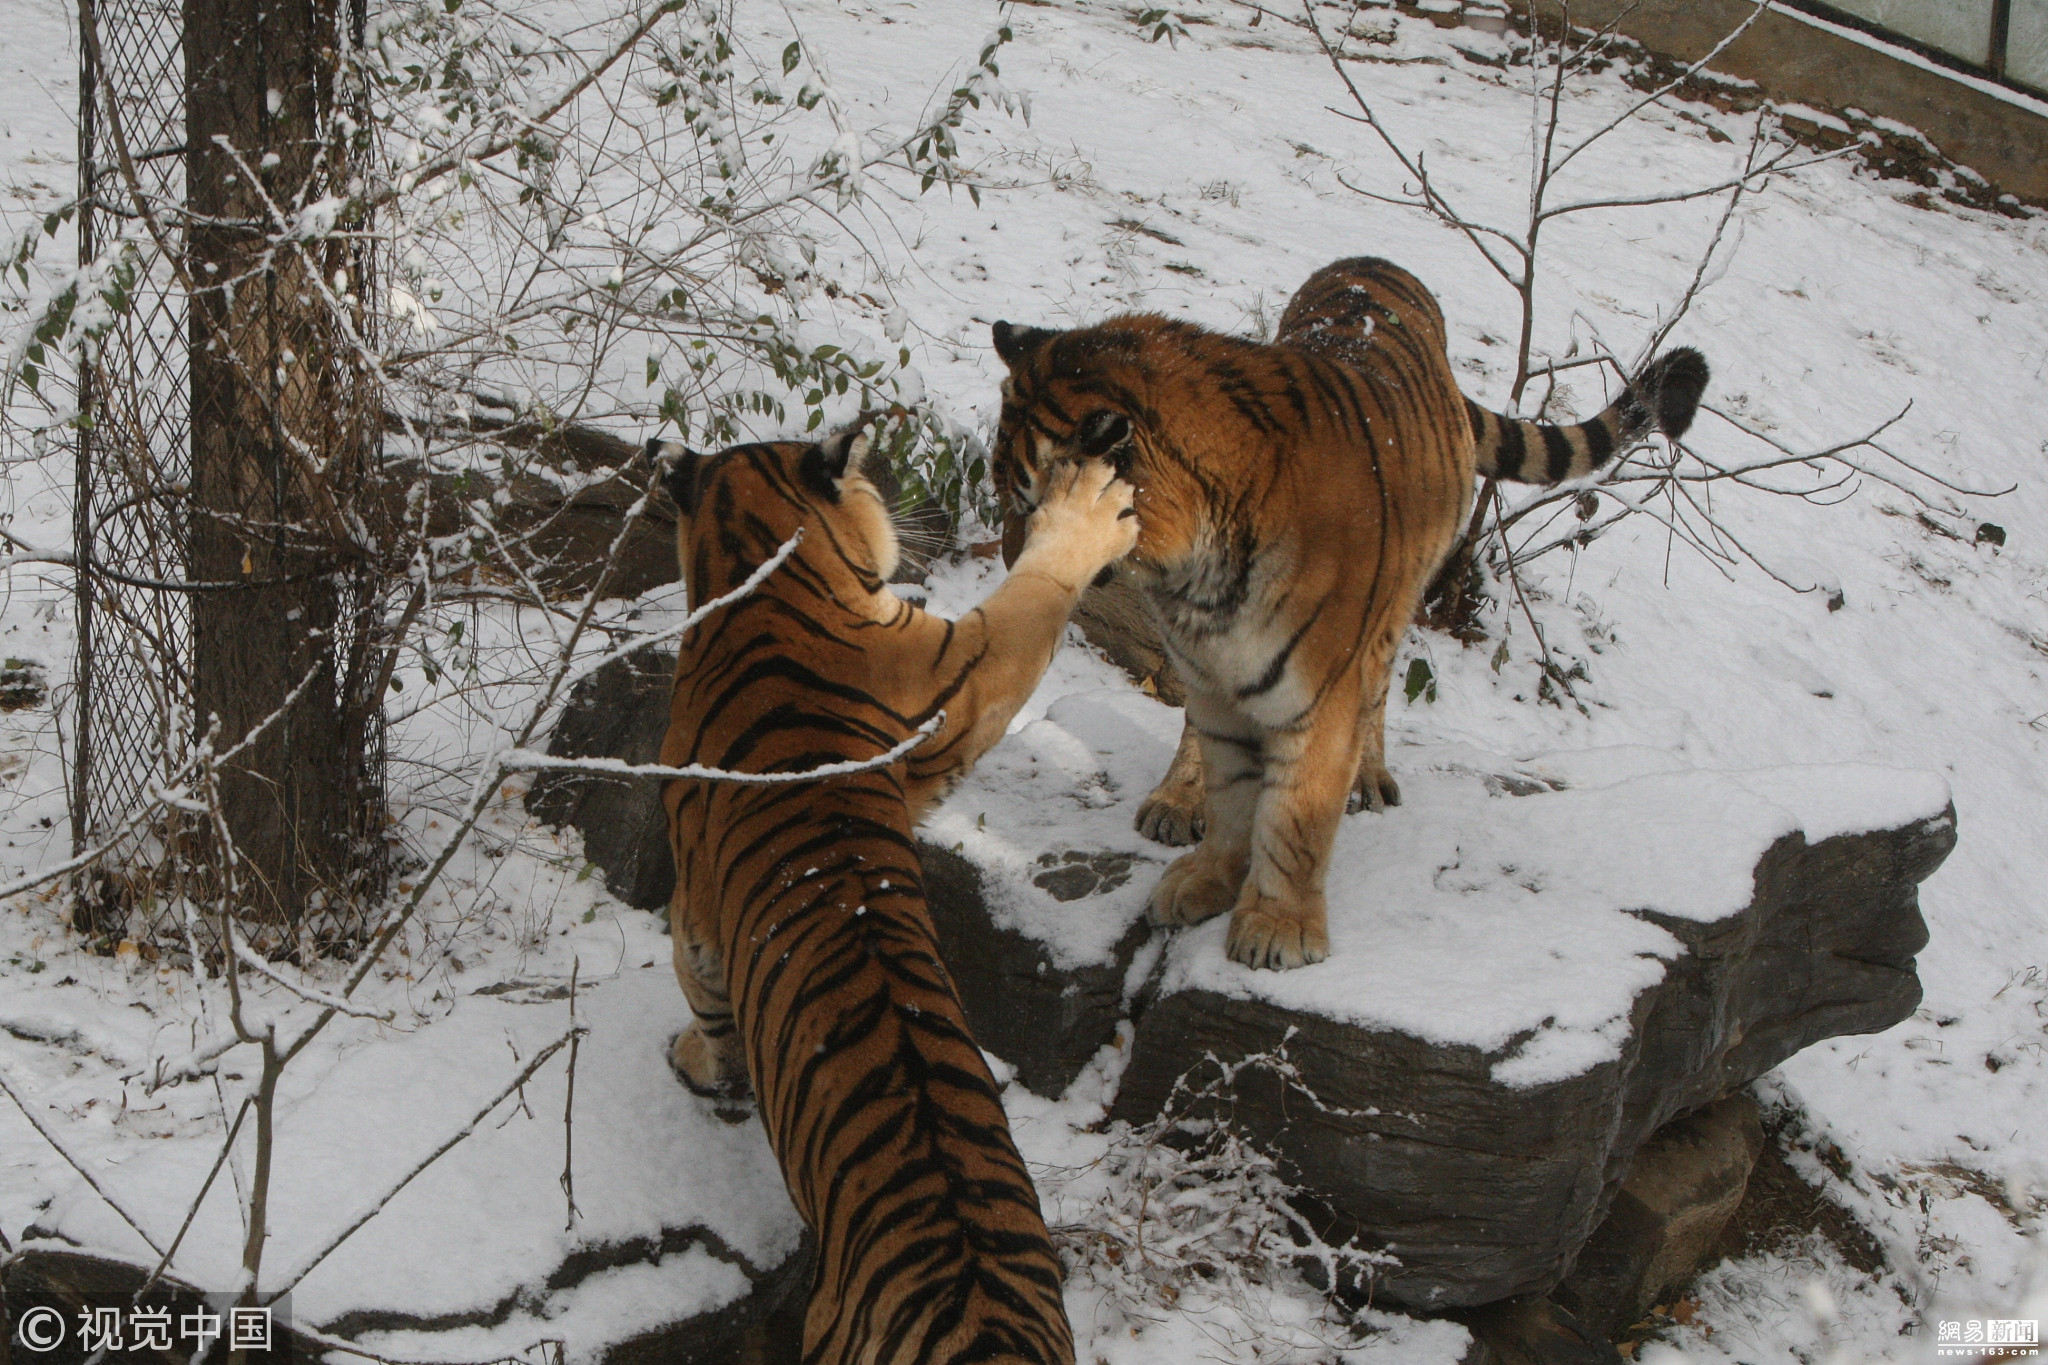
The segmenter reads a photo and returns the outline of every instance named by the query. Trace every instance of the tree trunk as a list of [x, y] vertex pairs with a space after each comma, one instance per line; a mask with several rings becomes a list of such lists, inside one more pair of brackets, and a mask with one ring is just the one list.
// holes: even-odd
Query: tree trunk
[[378, 697], [364, 696], [378, 602], [363, 488], [378, 427], [374, 385], [347, 333], [359, 320], [366, 261], [344, 237], [301, 238], [294, 229], [305, 206], [345, 194], [351, 147], [336, 118], [343, 6], [335, 0], [184, 0], [191, 313], [192, 579], [227, 586], [197, 594], [193, 614], [195, 722], [223, 750], [274, 715], [268, 730], [221, 774], [222, 816], [234, 849], [234, 884], [241, 911], [285, 925], [354, 900], [382, 871]]

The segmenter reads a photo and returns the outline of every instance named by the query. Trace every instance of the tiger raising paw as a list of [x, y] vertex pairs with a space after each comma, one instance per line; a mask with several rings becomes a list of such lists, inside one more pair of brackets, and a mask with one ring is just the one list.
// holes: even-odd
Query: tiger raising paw
[[803, 1334], [806, 1365], [941, 1365], [972, 1360], [1065, 1365], [1074, 1357], [1058, 1262], [984, 1058], [971, 1037], [928, 916], [913, 826], [1002, 734], [1047, 667], [1083, 587], [1138, 539], [1131, 488], [1101, 461], [1048, 470], [1020, 558], [982, 606], [951, 623], [900, 599], [886, 586], [897, 560], [897, 539], [883, 500], [861, 470], [870, 439], [857, 429], [821, 441], [741, 445], [710, 456], [655, 443], [679, 511], [678, 554], [693, 603], [728, 595], [800, 532], [797, 550], [751, 592], [710, 614], [683, 636], [662, 763], [758, 773], [795, 772], [886, 755], [943, 713], [933, 734], [895, 763], [841, 776], [779, 785], [673, 779], [663, 790], [678, 878], [671, 909], [676, 971], [695, 1018], [674, 1044], [672, 1063], [685, 1084], [708, 1096], [752, 1092], [794, 1205], [816, 1238], [817, 1266]]

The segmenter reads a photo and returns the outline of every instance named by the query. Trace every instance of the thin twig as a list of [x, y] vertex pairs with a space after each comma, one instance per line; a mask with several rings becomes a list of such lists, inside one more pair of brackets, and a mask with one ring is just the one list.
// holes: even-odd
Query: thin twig
[[[468, 804], [405, 899], [385, 914], [339, 993], [347, 998], [369, 976], [384, 951], [409, 922], [478, 821], [509, 771], [497, 763], [487, 763], [479, 773]], [[618, 558], [618, 550], [635, 527], [649, 499], [645, 493], [627, 512], [604, 566], [592, 586], [574, 629], [563, 643], [555, 670], [510, 748], [522, 749], [578, 680], [601, 665], [594, 661], [579, 670], [568, 666]], [[802, 539], [800, 528], [736, 588], [689, 613], [680, 623], [601, 658], [621, 657], [666, 635], [681, 634], [721, 608], [744, 598], [795, 552]], [[308, 1046], [339, 1012], [327, 1008], [284, 1050], [287, 1062]]]
[[572, 959], [572, 971], [569, 994], [570, 1038], [564, 1113], [564, 1162], [559, 1182], [565, 1197], [566, 1208], [564, 1232], [572, 1232], [579, 1212], [574, 1195], [573, 1170], [573, 1123], [578, 1053], [583, 1030], [577, 1016], [580, 955]]
[[[1876, 438], [1905, 417], [1912, 405], [1909, 401], [1899, 412], [1865, 435], [1816, 452], [1799, 453], [1766, 432], [1735, 415], [1708, 403], [1701, 403], [1700, 408], [1754, 438], [1797, 458], [1806, 459], [1841, 458], [1845, 452], [1863, 446], [1875, 449], [1911, 472], [1950, 491], [1966, 496], [1992, 498], [2001, 497], [2016, 491], [2019, 485], [2015, 483], [2001, 489], [1971, 487], [1956, 483], [1911, 462], [1885, 447], [1877, 444]], [[1910, 492], [1904, 485], [1877, 472], [1858, 466], [1859, 471]]]
[[229, 1051], [244, 1044], [244, 1040], [232, 1032], [216, 1037], [201, 1045], [174, 1062], [158, 1061], [152, 1081], [145, 1087], [146, 1093], [152, 1094], [164, 1085], [187, 1079], [195, 1079], [207, 1073], [209, 1067]]
[[947, 713], [941, 710], [892, 747], [870, 758], [829, 763], [797, 771], [752, 773], [691, 765], [673, 767], [656, 764], [630, 764], [622, 760], [600, 757], [560, 758], [525, 750], [513, 750], [500, 755], [499, 764], [507, 772], [556, 771], [580, 771], [618, 777], [725, 782], [762, 785], [802, 783], [887, 768], [917, 748], [922, 742], [943, 727]]
[[253, 1096], [245, 1096], [228, 1131], [214, 1162], [196, 1194], [190, 1203], [176, 1234], [134, 1296], [138, 1303], [166, 1272], [205, 1199], [215, 1179], [233, 1151], [243, 1123], [253, 1104]]
[[154, 788], [140, 805], [119, 824], [113, 834], [94, 847], [61, 862], [0, 885], [0, 901], [67, 876], [96, 862], [124, 844], [136, 831], [153, 820], [166, 803], [162, 788]]
[[[683, 0], [662, 0], [630, 27], [625, 37], [615, 44], [600, 60], [534, 113], [518, 116], [525, 132], [543, 127], [574, 102], [621, 59], [631, 52], [662, 18], [683, 8]], [[354, 207], [358, 213], [367, 213], [417, 188], [459, 170], [472, 163], [495, 157], [518, 146], [521, 137], [500, 134], [479, 148], [468, 148], [448, 153], [360, 200]]]
[[1852, 146], [1825, 153], [1786, 165], [1782, 164], [1789, 153], [1783, 153], [1753, 170], [1711, 185], [1656, 195], [1577, 201], [1543, 210], [1540, 217], [1543, 221], [1583, 211], [1674, 204], [1715, 195], [1804, 169], [1830, 161], [1856, 149]]
[[1525, 275], [1528, 264], [1527, 249], [1508, 233], [1465, 221], [1443, 200], [1430, 183], [1423, 162], [1418, 158], [1411, 158], [1385, 127], [1344, 68], [1340, 55], [1332, 46], [1315, 16], [1312, 5], [1304, 2], [1305, 24], [1360, 112], [1359, 116], [1339, 114], [1366, 123], [1419, 186], [1426, 206], [1444, 221], [1457, 227], [1495, 270], [1512, 284], [1517, 275], [1498, 259], [1482, 239], [1482, 234], [1496, 238], [1523, 256]]
[[307, 1003], [335, 1010], [351, 1017], [389, 1023], [395, 1018], [395, 1011], [387, 1009], [380, 1011], [368, 1010], [335, 996], [292, 982], [271, 968], [263, 958], [251, 950], [234, 930], [231, 922], [225, 928], [233, 953], [243, 964]]
[[1665, 97], [1704, 70], [1724, 51], [1744, 34], [1770, 8], [1771, 0], [1755, 0], [1754, 9], [1704, 55], [1655, 91], [1648, 95], [1568, 149], [1555, 163], [1551, 170], [1559, 171], [1580, 153], [1650, 106], [1660, 103]]

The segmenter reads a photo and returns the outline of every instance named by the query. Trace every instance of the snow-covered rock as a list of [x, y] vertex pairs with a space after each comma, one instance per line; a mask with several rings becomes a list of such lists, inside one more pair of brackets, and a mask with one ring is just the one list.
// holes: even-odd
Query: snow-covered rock
[[[1556, 754], [1518, 761], [1443, 746], [1395, 753], [1405, 805], [1344, 820], [1329, 876], [1332, 957], [1293, 972], [1252, 971], [1225, 958], [1223, 919], [1173, 935], [1132, 1009], [1136, 1033], [1113, 1115], [1141, 1123], [1171, 1099], [1177, 1080], [1264, 1054], [1277, 1062], [1240, 1069], [1233, 1112], [1327, 1207], [1333, 1228], [1399, 1257], [1376, 1292], [1412, 1308], [1474, 1305], [1552, 1288], [1601, 1219], [1638, 1146], [1666, 1121], [1739, 1088], [1806, 1046], [1832, 1036], [1881, 1030], [1907, 1017], [1921, 998], [1913, 957], [1927, 941], [1915, 890], [1954, 846], [1954, 820], [1945, 783], [1925, 774], [1853, 765], [1696, 772], [1648, 749]], [[982, 866], [993, 926], [1039, 943], [1057, 970], [1112, 967], [1159, 866], [1102, 895], [1069, 902], [1047, 887], [1041, 858], [1145, 852], [1130, 816], [1170, 754], [1171, 713], [1132, 693], [1111, 690], [1065, 698], [991, 754], [928, 828]], [[1003, 1056], [1011, 1039], [1042, 1047], [1030, 1030], [985, 1025], [969, 1002], [984, 1048]]]
[[[1222, 919], [1166, 937], [1147, 933], [1145, 898], [1173, 852], [1136, 835], [1131, 817], [1171, 756], [1179, 715], [1127, 687], [1070, 694], [1006, 738], [927, 823], [927, 876], [935, 923], [979, 1041], [1041, 1094], [1061, 1091], [1128, 1018], [1136, 1026], [1113, 1115], [1142, 1123], [1207, 1066], [1238, 1067], [1234, 1118], [1281, 1155], [1326, 1208], [1332, 1229], [1399, 1257], [1375, 1292], [1413, 1308], [1453, 1308], [1551, 1289], [1601, 1220], [1638, 1147], [1667, 1121], [1734, 1091], [1813, 1042], [1883, 1029], [1909, 1016], [1921, 997], [1913, 958], [1926, 941], [1916, 890], [1955, 844], [1947, 785], [1927, 774], [1863, 765], [1693, 771], [1658, 750], [1606, 749], [1514, 760], [1452, 745], [1394, 751], [1406, 803], [1344, 820], [1329, 876], [1332, 958], [1290, 973], [1251, 971], [1224, 957]], [[585, 699], [617, 718], [629, 708], [629, 679]], [[640, 700], [641, 728], [660, 723], [652, 701]]]

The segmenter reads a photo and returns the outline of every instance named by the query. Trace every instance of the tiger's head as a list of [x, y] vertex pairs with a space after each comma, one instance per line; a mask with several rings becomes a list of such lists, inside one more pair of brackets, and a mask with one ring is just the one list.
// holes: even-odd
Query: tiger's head
[[857, 598], [880, 593], [897, 567], [900, 547], [888, 507], [864, 468], [873, 446], [865, 421], [817, 442], [783, 441], [736, 445], [712, 454], [699, 454], [675, 442], [650, 441], [647, 450], [678, 510], [677, 543], [679, 566], [693, 603], [703, 602], [736, 588], [800, 528], [804, 536], [795, 556], [821, 586], [857, 609]]
[[1002, 406], [991, 471], [1004, 513], [1003, 554], [1012, 563], [1022, 547], [1025, 523], [1042, 496], [1049, 467], [1066, 460], [1107, 459], [1134, 488], [1142, 532], [1128, 563], [1141, 574], [1186, 555], [1197, 532], [1176, 513], [1199, 502], [1180, 486], [1188, 473], [1151, 398], [1168, 381], [1181, 332], [1198, 330], [1160, 317], [1131, 314], [1083, 329], [1057, 331], [996, 321], [992, 329], [995, 349], [1010, 371], [1002, 386]]

